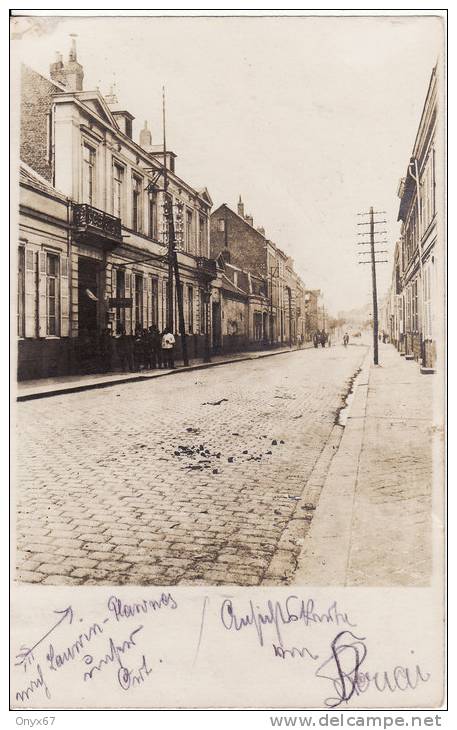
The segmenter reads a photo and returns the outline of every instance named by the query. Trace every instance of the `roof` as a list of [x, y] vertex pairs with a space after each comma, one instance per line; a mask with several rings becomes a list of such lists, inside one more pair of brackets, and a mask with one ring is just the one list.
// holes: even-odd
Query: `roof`
[[243, 296], [247, 296], [248, 292], [244, 291], [244, 290], [237, 286], [223, 273], [222, 276], [222, 285], [223, 289], [232, 293]]
[[222, 203], [218, 208], [211, 213], [211, 216], [215, 215], [220, 209], [225, 208], [233, 215], [235, 216], [240, 220], [248, 227], [265, 240], [268, 240], [265, 235], [260, 232], [257, 228], [250, 224], [246, 218], [242, 217], [235, 211], [229, 207], [226, 203]]
[[28, 185], [47, 194], [66, 202], [67, 198], [64, 194], [59, 191], [48, 181], [28, 165], [22, 161], [20, 163], [20, 184]]

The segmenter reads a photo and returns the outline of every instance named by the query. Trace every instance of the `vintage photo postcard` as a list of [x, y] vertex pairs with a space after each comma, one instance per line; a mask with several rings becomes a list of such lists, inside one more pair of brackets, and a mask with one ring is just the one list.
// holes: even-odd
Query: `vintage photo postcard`
[[11, 11], [11, 312], [12, 356], [11, 705], [12, 709], [295, 708], [334, 711], [373, 709], [433, 710], [445, 707], [445, 326], [446, 278], [445, 11], [411, 11], [179, 15]]

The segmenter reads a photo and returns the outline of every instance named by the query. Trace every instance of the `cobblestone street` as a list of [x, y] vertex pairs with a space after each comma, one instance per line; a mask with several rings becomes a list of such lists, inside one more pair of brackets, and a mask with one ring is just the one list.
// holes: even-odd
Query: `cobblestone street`
[[331, 460], [331, 455], [322, 461], [322, 455], [338, 447], [330, 439], [339, 407], [366, 353], [365, 345], [299, 351], [258, 360], [178, 374], [149, 382], [126, 384], [105, 389], [18, 403], [17, 531], [19, 580], [45, 584], [222, 584], [259, 585], [273, 573], [280, 580], [283, 565], [290, 563], [289, 544], [280, 541], [293, 522], [301, 541], [311, 523], [324, 473], [316, 480], [316, 466], [325, 472]]

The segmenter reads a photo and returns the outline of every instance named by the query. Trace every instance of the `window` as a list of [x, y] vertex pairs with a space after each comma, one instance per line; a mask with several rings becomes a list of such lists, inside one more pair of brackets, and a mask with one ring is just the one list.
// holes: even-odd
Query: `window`
[[91, 205], [94, 205], [95, 189], [95, 150], [87, 144], [83, 144], [83, 201]]
[[223, 219], [219, 219], [218, 222], [218, 228], [219, 232], [224, 232], [225, 230], [225, 220]]
[[258, 312], [254, 313], [254, 338], [257, 342], [258, 341], [262, 339], [262, 314]]
[[[117, 269], [116, 274], [116, 298], [121, 299], [125, 297], [125, 271], [122, 269]], [[125, 309], [122, 307], [116, 307], [116, 332], [120, 332], [122, 327], [125, 325]]]
[[193, 296], [194, 298], [193, 286], [188, 285], [187, 290], [187, 301], [188, 309], [187, 313], [188, 331], [191, 335], [193, 332], [194, 307]]
[[58, 335], [59, 307], [59, 256], [52, 254], [47, 254], [46, 263], [46, 303], [47, 335]]
[[206, 217], [200, 214], [199, 217], [199, 251], [200, 255], [207, 255], [207, 221]]
[[424, 312], [424, 316], [423, 333], [424, 339], [432, 339], [433, 335], [432, 330], [432, 313], [431, 290], [431, 273], [432, 271], [431, 264], [427, 264], [424, 268], [423, 273], [423, 290]]
[[135, 318], [134, 323], [135, 330], [138, 325], [143, 326], [143, 277], [140, 275], [135, 275], [135, 299], [134, 306], [135, 304], [134, 315]]
[[418, 323], [418, 283], [416, 278], [412, 286], [412, 331], [418, 332], [419, 328]]
[[157, 202], [155, 193], [150, 193], [148, 200], [148, 232], [149, 238], [156, 240], [157, 238]]
[[113, 177], [113, 215], [119, 218], [123, 217], [122, 216], [123, 206], [123, 189], [124, 171], [123, 167], [117, 164], [114, 164]]
[[158, 293], [159, 287], [158, 282], [158, 278], [154, 276], [151, 276], [151, 323], [158, 326]]
[[142, 180], [134, 175], [132, 181], [132, 227], [134, 231], [141, 232], [141, 222], [142, 210], [141, 206], [142, 188]]
[[18, 337], [25, 337], [25, 249], [23, 245], [18, 248], [18, 271], [17, 294], [17, 333]]
[[192, 238], [192, 229], [193, 215], [191, 210], [187, 210], [186, 213], [186, 250], [191, 252], [193, 242]]

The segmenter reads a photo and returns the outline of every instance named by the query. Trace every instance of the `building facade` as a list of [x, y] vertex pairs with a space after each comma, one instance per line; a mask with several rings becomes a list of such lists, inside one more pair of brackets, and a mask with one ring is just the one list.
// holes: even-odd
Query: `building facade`
[[406, 358], [418, 361], [424, 371], [433, 370], [436, 360], [436, 348], [439, 310], [440, 306], [437, 283], [438, 270], [443, 264], [438, 246], [438, 208], [436, 192], [439, 166], [437, 162], [437, 123], [438, 113], [437, 90], [437, 69], [434, 67], [431, 77], [419, 126], [405, 177], [401, 179], [398, 191], [400, 202], [398, 218], [401, 223], [401, 236], [395, 250], [392, 284], [388, 298], [388, 320], [392, 338], [400, 351]]
[[286, 344], [296, 344], [299, 338], [305, 335], [305, 291], [303, 282], [295, 271], [293, 260], [272, 241], [267, 238], [263, 227], [255, 228], [252, 216], [246, 213], [240, 196], [236, 213], [225, 202], [210, 215], [210, 256], [223, 261], [246, 274], [251, 305], [249, 336], [249, 343], [263, 342], [275, 345]]
[[311, 340], [315, 331], [324, 329], [323, 314], [323, 309], [321, 305], [321, 290], [305, 290], [306, 326], [307, 339]]
[[[162, 330], [167, 321], [168, 294], [167, 231], [164, 214], [163, 169], [167, 166], [168, 192], [172, 202], [183, 297], [186, 334], [190, 337], [190, 356], [203, 354], [205, 334], [211, 329], [210, 283], [216, 278], [215, 262], [209, 260], [209, 218], [212, 202], [207, 189], [195, 190], [175, 174], [175, 154], [167, 150], [166, 161], [162, 150], [152, 144], [152, 136], [145, 123], [138, 142], [132, 138], [133, 115], [119, 104], [114, 91], [107, 95], [82, 89], [84, 74], [73, 44], [66, 64], [59, 55], [51, 65], [49, 79], [27, 67], [22, 68], [20, 153], [22, 162], [20, 186], [20, 232], [18, 262], [18, 370], [20, 378], [41, 377], [80, 370], [89, 352], [95, 353], [102, 333], [112, 336], [121, 331], [130, 334], [154, 324]], [[177, 330], [176, 293], [174, 286], [175, 330]]]

